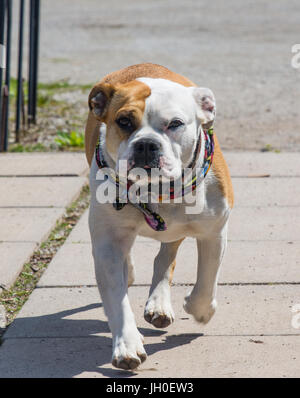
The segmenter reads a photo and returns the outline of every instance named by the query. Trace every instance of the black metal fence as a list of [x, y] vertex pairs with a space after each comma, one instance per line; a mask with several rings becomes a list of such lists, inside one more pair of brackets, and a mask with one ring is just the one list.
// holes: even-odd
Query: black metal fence
[[[15, 129], [15, 141], [19, 143], [21, 126], [24, 130], [26, 124], [29, 126], [36, 123], [37, 89], [38, 73], [39, 26], [40, 12], [40, 0], [19, 0], [18, 40], [18, 51], [17, 60], [18, 70], [17, 75]], [[0, 66], [0, 152], [7, 151], [8, 147], [9, 127], [10, 82], [11, 78], [10, 74], [11, 70], [11, 41], [12, 19], [12, 8], [15, 2], [12, 0], [0, 0], [0, 55], [2, 64]], [[24, 89], [23, 66], [24, 32], [24, 28], [25, 12], [29, 11], [29, 46], [28, 69], [27, 98], [25, 99]], [[27, 101], [27, 107], [24, 106]]]

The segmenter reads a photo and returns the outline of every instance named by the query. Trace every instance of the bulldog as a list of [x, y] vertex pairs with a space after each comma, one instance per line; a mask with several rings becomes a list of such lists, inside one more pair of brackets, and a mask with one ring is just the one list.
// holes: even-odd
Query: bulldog
[[[88, 117], [85, 134], [86, 156], [90, 166], [90, 182], [91, 198], [89, 214], [89, 226], [91, 237], [96, 279], [113, 339], [112, 365], [124, 369], [135, 369], [147, 358], [143, 345], [143, 337], [138, 330], [128, 297], [128, 286], [133, 284], [135, 271], [130, 251], [138, 235], [155, 239], [161, 242], [160, 250], [154, 261], [154, 269], [151, 287], [144, 311], [144, 319], [158, 329], [171, 325], [175, 317], [171, 302], [171, 286], [177, 250], [185, 237], [193, 237], [197, 240], [198, 268], [196, 281], [192, 290], [184, 299], [184, 310], [199, 322], [205, 324], [212, 318], [217, 306], [216, 297], [218, 274], [227, 243], [227, 225], [230, 212], [233, 206], [233, 191], [229, 171], [213, 131], [213, 125], [216, 113], [216, 103], [214, 95], [210, 89], [196, 86], [192, 81], [159, 65], [147, 63], [132, 66], [109, 74], [92, 88], [88, 101], [90, 111]], [[149, 185], [156, 187], [170, 180], [166, 202], [160, 196], [154, 200], [149, 189]], [[145, 198], [128, 194], [135, 183], [147, 193]], [[104, 191], [111, 188], [116, 196], [106, 203], [103, 199]], [[190, 183], [185, 183], [184, 172], [190, 170]], [[175, 192], [175, 186], [178, 181], [183, 185]], [[120, 173], [120, 161], [126, 166]], [[151, 174], [153, 170], [158, 171], [159, 176]], [[106, 176], [104, 170], [111, 170]], [[140, 178], [136, 178], [136, 169]]]

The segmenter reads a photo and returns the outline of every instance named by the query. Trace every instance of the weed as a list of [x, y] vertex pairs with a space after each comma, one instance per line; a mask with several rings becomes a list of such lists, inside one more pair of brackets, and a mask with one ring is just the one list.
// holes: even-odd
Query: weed
[[65, 147], [72, 147], [83, 148], [84, 146], [84, 135], [83, 133], [79, 133], [75, 131], [72, 131], [69, 133], [58, 131], [57, 136], [54, 140], [58, 145], [59, 147], [63, 149]]
[[39, 143], [32, 145], [13, 144], [9, 146], [9, 152], [43, 152], [48, 151], [48, 147], [47, 149], [43, 144]]
[[280, 150], [275, 148], [270, 144], [266, 144], [261, 150], [261, 152], [269, 152], [280, 153]]

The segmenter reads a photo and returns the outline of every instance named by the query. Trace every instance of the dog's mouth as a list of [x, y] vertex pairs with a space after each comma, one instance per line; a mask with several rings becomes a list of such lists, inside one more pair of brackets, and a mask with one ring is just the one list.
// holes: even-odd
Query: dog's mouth
[[140, 171], [141, 170], [145, 171], [148, 175], [152, 175], [150, 174], [154, 171], [152, 170], [159, 170], [159, 172], [162, 168], [159, 164], [151, 165], [147, 164], [142, 166], [136, 166], [133, 164], [132, 166], [128, 168], [128, 174], [133, 171], [136, 172]]
[[177, 178], [181, 175], [181, 171], [180, 166], [175, 168], [173, 163], [164, 155], [160, 154], [159, 158], [148, 162], [136, 162], [132, 156], [126, 161], [127, 167], [120, 168], [116, 171], [119, 176], [125, 183], [126, 181], [130, 184], [134, 184], [143, 185], [151, 183], [154, 184], [159, 183], [157, 182], [167, 183]]
[[160, 167], [156, 168], [152, 168], [146, 165], [146, 167], [140, 168], [133, 167], [128, 173], [127, 178], [128, 182], [136, 184], [140, 186], [147, 185], [150, 183], [155, 185], [158, 184], [169, 184], [178, 178], [180, 178], [182, 174], [182, 170], [178, 169], [175, 173], [174, 169], [170, 170]]
[[129, 182], [135, 183], [139, 183], [139, 185], [147, 184], [151, 182], [152, 181], [153, 183], [153, 177], [156, 172], [160, 173], [160, 168], [155, 168], [148, 165], [144, 165], [143, 167], [139, 166], [138, 168], [134, 166], [129, 169], [128, 170], [127, 179], [128, 177]]
[[139, 162], [134, 161], [136, 160], [130, 159], [128, 162], [128, 167], [127, 172], [129, 177], [131, 173], [132, 175], [136, 175], [140, 173], [142, 178], [146, 171], [148, 177], [149, 177], [157, 172], [161, 172], [164, 166], [164, 159], [163, 155], [158, 155], [160, 156], [156, 159], [145, 163]]

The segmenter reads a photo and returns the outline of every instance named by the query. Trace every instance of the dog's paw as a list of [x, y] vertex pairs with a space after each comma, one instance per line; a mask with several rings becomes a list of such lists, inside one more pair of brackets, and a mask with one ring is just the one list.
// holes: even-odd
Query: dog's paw
[[150, 323], [157, 328], [165, 328], [174, 322], [175, 315], [173, 310], [169, 299], [164, 299], [157, 296], [153, 298], [150, 297], [147, 302], [145, 308], [144, 313], [144, 317], [146, 321]]
[[147, 356], [143, 346], [143, 337], [139, 333], [134, 338], [126, 339], [123, 337], [117, 337], [114, 346], [112, 361], [113, 366], [126, 370], [132, 370], [137, 368], [140, 364], [146, 360]]
[[209, 300], [201, 298], [194, 299], [196, 298], [191, 298], [191, 295], [189, 295], [185, 297], [184, 304], [183, 306], [185, 311], [189, 314], [193, 315], [193, 316], [197, 322], [205, 324], [209, 322], [215, 312], [217, 307], [217, 303], [216, 299], [210, 300]]

